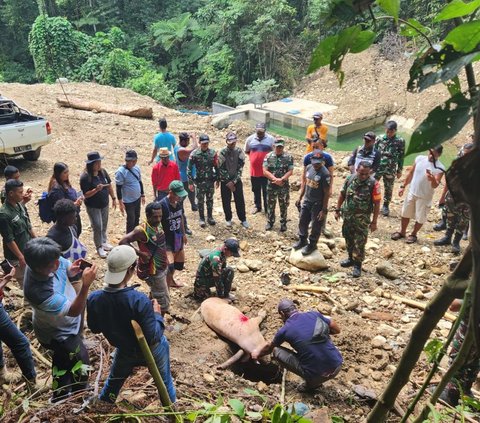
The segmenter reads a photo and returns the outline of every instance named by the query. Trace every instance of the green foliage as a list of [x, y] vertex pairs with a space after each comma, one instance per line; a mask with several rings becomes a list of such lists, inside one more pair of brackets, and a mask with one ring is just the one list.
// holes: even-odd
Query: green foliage
[[268, 80], [257, 80], [246, 86], [246, 89], [242, 91], [234, 91], [229, 94], [229, 98], [233, 100], [237, 105], [241, 104], [252, 103], [261, 104], [272, 100], [275, 98], [278, 85], [274, 79], [270, 79]]
[[86, 47], [82, 44], [86, 40], [85, 36], [77, 33], [73, 28], [70, 22], [64, 18], [56, 17], [51, 18], [43, 15], [37, 17], [32, 27], [29, 37], [29, 48], [34, 60], [36, 72], [38, 78], [47, 82], [53, 82], [59, 77], [71, 77], [75, 68], [83, 59], [82, 54], [86, 51]]
[[138, 77], [129, 79], [126, 81], [124, 86], [131, 89], [136, 92], [143, 95], [148, 95], [163, 105], [169, 107], [176, 105], [177, 101], [181, 97], [181, 93], [174, 93], [165, 81], [163, 74], [159, 73], [151, 69], [145, 71]]
[[397, 22], [399, 16], [400, 6], [400, 0], [377, 0], [377, 2], [378, 6], [388, 14], [394, 17], [394, 18]]
[[406, 155], [415, 153], [419, 153], [442, 143], [450, 139], [459, 132], [472, 116], [472, 99], [468, 98], [462, 93], [458, 93], [453, 96], [442, 104], [431, 110], [425, 120], [417, 127], [412, 135]]
[[344, 77], [344, 73], [342, 70], [342, 63], [344, 58], [347, 53], [358, 53], [368, 48], [373, 42], [376, 35], [373, 31], [367, 30], [362, 30], [361, 25], [355, 25], [345, 29], [336, 35], [325, 38], [318, 46], [315, 50], [312, 56], [308, 72], [312, 72], [330, 63], [330, 70], [334, 71], [338, 78], [340, 85], [342, 85]]
[[440, 353], [441, 353], [443, 347], [443, 343], [440, 339], [434, 338], [436, 339], [431, 339], [424, 348], [424, 351], [427, 357], [427, 359], [429, 363], [436, 362]]
[[30, 68], [21, 63], [13, 61], [0, 60], [0, 77], [2, 82], [17, 82], [27, 84], [31, 84], [37, 82], [37, 80], [34, 71]]
[[436, 22], [452, 19], [469, 15], [477, 10], [480, 6], [480, 0], [475, 0], [465, 4], [462, 0], [453, 0], [445, 6], [437, 15], [434, 20]]

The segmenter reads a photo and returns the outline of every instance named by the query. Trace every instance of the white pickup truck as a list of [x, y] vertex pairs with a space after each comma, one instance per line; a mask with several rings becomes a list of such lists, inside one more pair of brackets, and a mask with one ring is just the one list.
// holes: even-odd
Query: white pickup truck
[[25, 110], [19, 107], [11, 100], [0, 95], [0, 155], [7, 158], [22, 155], [26, 160], [35, 161], [40, 157], [42, 147], [51, 141], [51, 125], [45, 118], [36, 116]]

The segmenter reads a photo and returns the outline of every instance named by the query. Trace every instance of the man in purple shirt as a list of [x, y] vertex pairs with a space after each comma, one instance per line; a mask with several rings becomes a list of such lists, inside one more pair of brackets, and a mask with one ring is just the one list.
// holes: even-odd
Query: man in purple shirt
[[[338, 334], [340, 330], [339, 326], [331, 319], [327, 318], [317, 311], [300, 312], [292, 300], [284, 299], [278, 304], [278, 311], [284, 323], [283, 327], [279, 329], [271, 343], [256, 351], [252, 352], [251, 357], [255, 360], [262, 356], [273, 353], [273, 357], [285, 368], [303, 378], [305, 382], [301, 383], [298, 387], [298, 392], [307, 392], [315, 390], [324, 382], [335, 377], [340, 371], [343, 361], [341, 354], [330, 339], [330, 334]], [[288, 342], [296, 351], [281, 346], [282, 342]]]

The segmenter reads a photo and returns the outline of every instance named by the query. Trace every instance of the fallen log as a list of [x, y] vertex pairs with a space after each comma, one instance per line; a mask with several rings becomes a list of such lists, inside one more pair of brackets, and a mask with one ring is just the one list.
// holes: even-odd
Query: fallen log
[[[402, 303], [411, 307], [419, 309], [423, 311], [426, 309], [427, 305], [426, 303], [414, 300], [385, 292], [381, 295], [385, 298], [394, 300]], [[453, 322], [456, 320], [457, 316], [451, 313], [446, 312], [448, 313], [445, 313], [444, 318], [449, 321]]]
[[56, 101], [60, 106], [82, 110], [109, 113], [128, 116], [137, 118], [152, 119], [153, 115], [153, 111], [151, 107], [135, 107], [127, 108], [111, 104], [109, 104], [91, 100], [85, 100], [77, 98], [68, 97], [68, 99], [57, 98]]
[[293, 285], [283, 286], [283, 289], [291, 291], [299, 291], [317, 293], [326, 293], [330, 292], [330, 288], [320, 286], [316, 286], [303, 284], [298, 284], [300, 285]]

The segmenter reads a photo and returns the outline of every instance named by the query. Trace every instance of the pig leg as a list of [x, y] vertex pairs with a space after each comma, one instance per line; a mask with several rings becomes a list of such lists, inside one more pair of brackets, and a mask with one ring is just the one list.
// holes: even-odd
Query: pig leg
[[241, 348], [239, 351], [226, 361], [218, 366], [216, 367], [219, 369], [224, 370], [235, 363], [239, 361], [243, 358], [245, 357], [249, 357], [249, 354], [245, 353]]
[[261, 323], [262, 323], [266, 316], [266, 312], [265, 310], [261, 310], [258, 315], [257, 317], [251, 319], [257, 326], [258, 327], [259, 327]]

